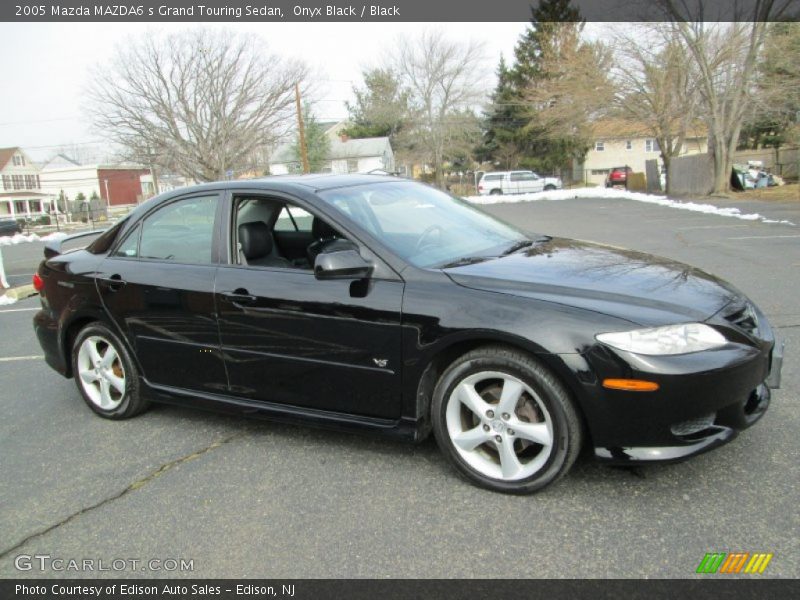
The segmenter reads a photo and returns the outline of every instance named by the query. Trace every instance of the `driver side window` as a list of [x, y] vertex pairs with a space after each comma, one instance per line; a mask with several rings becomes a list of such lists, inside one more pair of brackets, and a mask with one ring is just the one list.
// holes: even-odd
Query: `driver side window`
[[326, 250], [334, 241], [343, 239], [342, 235], [325, 221], [302, 208], [280, 199], [264, 197], [236, 198], [234, 226], [235, 254], [238, 264], [257, 267], [312, 270], [317, 255]]

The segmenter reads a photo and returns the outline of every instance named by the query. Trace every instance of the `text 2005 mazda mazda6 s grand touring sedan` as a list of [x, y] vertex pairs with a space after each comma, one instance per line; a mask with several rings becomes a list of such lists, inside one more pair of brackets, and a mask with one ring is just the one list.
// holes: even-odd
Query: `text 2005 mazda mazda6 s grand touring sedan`
[[103, 418], [122, 419], [143, 412], [149, 400], [354, 430], [371, 430], [422, 440], [432, 431], [446, 458], [473, 483], [499, 491], [525, 493], [540, 489], [567, 473], [582, 447], [591, 448], [599, 460], [626, 464], [683, 459], [723, 444], [763, 416], [779, 378], [782, 348], [761, 311], [731, 285], [686, 265], [629, 250], [524, 233], [448, 195], [424, 185], [391, 177], [324, 175], [216, 183], [170, 192], [145, 203], [85, 248], [61, 253], [61, 244], [52, 241], [34, 279], [43, 303], [33, 322], [48, 363], [64, 376], [73, 376], [87, 405]]

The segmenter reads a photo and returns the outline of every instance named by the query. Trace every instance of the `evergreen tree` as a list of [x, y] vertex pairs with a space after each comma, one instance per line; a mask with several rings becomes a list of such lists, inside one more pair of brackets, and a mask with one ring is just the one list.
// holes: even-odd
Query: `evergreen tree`
[[394, 139], [400, 131], [408, 118], [409, 93], [402, 86], [395, 72], [389, 68], [376, 68], [363, 72], [364, 88], [353, 88], [356, 101], [352, 104], [347, 101], [346, 105], [352, 125], [342, 132], [353, 138], [380, 137], [387, 136]]
[[[515, 63], [509, 73], [514, 102], [510, 109], [509, 121], [515, 130], [515, 144], [520, 156], [518, 161], [520, 166], [547, 171], [568, 166], [574, 156], [586, 150], [577, 147], [575, 141], [568, 138], [553, 139], [543, 128], [536, 124], [535, 109], [527, 105], [528, 90], [540, 81], [547, 79], [548, 75], [542, 64], [544, 53], [555, 48], [561, 39], [576, 39], [584, 25], [576, 8], [570, 6], [570, 0], [543, 0], [536, 8], [532, 7], [531, 24], [520, 38], [514, 50]], [[564, 35], [568, 29], [570, 35]]]
[[[310, 171], [311, 173], [319, 172], [329, 163], [330, 144], [330, 140], [326, 134], [325, 129], [319, 122], [313, 114], [309, 105], [305, 104], [303, 110], [303, 115], [305, 134], [305, 139]], [[299, 133], [295, 137], [293, 148], [294, 159], [298, 161], [298, 164], [302, 164]]]
[[519, 117], [518, 99], [511, 81], [511, 72], [505, 63], [505, 59], [501, 56], [497, 71], [498, 84], [490, 97], [492, 104], [485, 110], [482, 124], [483, 130], [483, 136], [481, 144], [475, 151], [476, 159], [482, 162], [493, 161], [501, 165], [505, 168], [514, 168], [518, 162], [518, 151], [516, 145], [517, 129], [525, 123]]

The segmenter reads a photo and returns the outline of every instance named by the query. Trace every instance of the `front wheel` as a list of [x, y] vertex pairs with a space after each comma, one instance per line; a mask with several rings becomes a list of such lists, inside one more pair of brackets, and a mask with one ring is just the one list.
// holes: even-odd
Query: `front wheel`
[[97, 322], [86, 326], [78, 334], [73, 345], [72, 354], [72, 370], [78, 388], [84, 400], [93, 411], [104, 418], [115, 419], [123, 419], [132, 417], [147, 409], [148, 401], [140, 395], [138, 371], [123, 343], [109, 328], [101, 323]]
[[578, 455], [582, 440], [581, 422], [569, 394], [560, 382], [542, 365], [524, 353], [501, 347], [486, 347], [471, 352], [457, 360], [445, 371], [435, 389], [432, 405], [433, 429], [439, 447], [461, 475], [479, 486], [502, 492], [522, 494], [535, 492], [554, 482], [568, 472]]

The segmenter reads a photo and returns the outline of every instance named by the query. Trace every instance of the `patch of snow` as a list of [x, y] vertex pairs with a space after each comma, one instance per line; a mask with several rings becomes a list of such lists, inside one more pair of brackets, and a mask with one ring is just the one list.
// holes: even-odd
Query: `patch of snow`
[[17, 233], [12, 236], [6, 236], [0, 237], [0, 246], [6, 246], [17, 245], [21, 243], [39, 241], [40, 239], [38, 235], [34, 234], [27, 235], [19, 233]]
[[757, 213], [742, 213], [738, 207], [719, 207], [714, 205], [680, 201], [656, 195], [602, 187], [588, 187], [563, 190], [559, 190], [513, 195], [471, 196], [463, 198], [472, 204], [487, 204], [566, 200], [575, 199], [623, 199], [653, 204], [671, 208], [740, 219], [750, 221], [760, 221], [766, 223], [796, 225], [792, 221], [769, 219]]
[[0, 306], [3, 306], [12, 304], [16, 302], [16, 298], [12, 298], [4, 294], [0, 297]]

